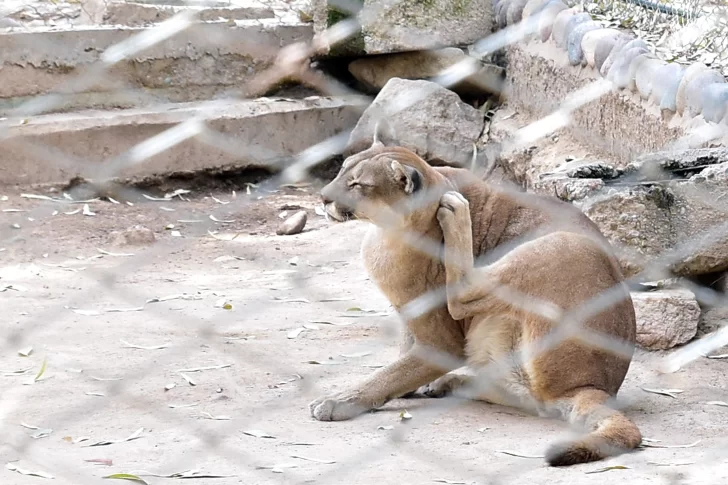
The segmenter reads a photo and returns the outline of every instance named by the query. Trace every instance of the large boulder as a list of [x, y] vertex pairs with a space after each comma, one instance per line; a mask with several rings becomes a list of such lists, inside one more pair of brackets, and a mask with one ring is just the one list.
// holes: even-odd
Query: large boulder
[[684, 289], [668, 289], [651, 292], [643, 292], [631, 293], [637, 322], [637, 343], [642, 347], [653, 350], [665, 350], [688, 342], [696, 336], [700, 317], [700, 307], [692, 292]]
[[387, 83], [372, 103], [364, 112], [351, 134], [345, 156], [364, 150], [371, 145], [377, 121], [385, 120], [387, 129], [380, 133], [384, 142], [388, 144], [397, 144], [413, 151], [433, 165], [443, 165], [469, 167], [473, 157], [473, 144], [477, 142], [484, 129], [484, 115], [476, 109], [462, 102], [455, 93], [435, 83], [422, 80], [406, 80], [394, 78]]
[[[350, 73], [370, 90], [379, 92], [391, 78], [397, 78], [413, 80], [424, 80], [438, 76], [447, 69], [470, 57], [459, 48], [450, 47], [436, 50], [408, 52], [377, 56], [363, 57], [352, 61], [348, 67]], [[486, 93], [501, 93], [505, 76], [505, 70], [501, 67], [490, 64], [481, 64], [479, 70], [450, 88], [459, 94], [476, 96]]]
[[626, 274], [633, 276], [649, 266], [670, 271], [679, 276], [693, 276], [728, 271], [728, 200], [725, 196], [728, 191], [728, 148], [710, 148], [657, 153], [642, 157], [625, 169], [620, 169], [619, 186], [610, 188], [608, 183], [602, 191], [579, 204], [584, 212], [593, 220], [616, 247]]
[[[313, 0], [314, 33], [318, 35], [336, 23], [355, 15], [362, 26], [361, 31], [354, 36], [338, 44], [329, 46], [329, 55], [353, 55], [376, 54], [432, 49], [456, 45], [467, 45], [488, 36], [492, 32], [493, 22], [493, 0], [471, 0], [463, 1], [441, 0], [402, 0], [398, 2], [392, 2], [376, 0], [362, 0], [347, 2], [336, 2], [332, 0]], [[356, 12], [345, 11], [340, 5], [353, 5], [358, 4], [362, 7]]]

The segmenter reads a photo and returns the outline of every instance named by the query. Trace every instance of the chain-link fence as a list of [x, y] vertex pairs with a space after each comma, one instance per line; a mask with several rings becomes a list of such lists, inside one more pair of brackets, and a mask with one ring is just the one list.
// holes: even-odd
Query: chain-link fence
[[[344, 130], [294, 154], [261, 149], [261, 142], [247, 144], [209, 121], [236, 100], [256, 98], [296, 81], [327, 96], [362, 95], [310, 64], [312, 58], [355, 36], [363, 23], [384, 22], [397, 1], [379, 3], [333, 25], [313, 40], [279, 45], [252, 44], [245, 47], [270, 61], [239, 86], [231, 86], [163, 130], [103, 160], [87, 160], [69, 146], [67, 152], [37, 139], [22, 139], [22, 128], [37, 126], [36, 115], [68, 112], [67, 100], [103, 79], [113, 78], [116, 66], [184, 32], [223, 45], [238, 41], [223, 30], [195, 31], [199, 10], [181, 9], [104, 49], [93, 64], [48, 92], [27, 96], [8, 110], [1, 129], [3, 143], [57, 168], [88, 176], [49, 196], [28, 188], [4, 198], [0, 251], [7, 259], [0, 282], [5, 313], [1, 407], [6, 483], [33, 483], [47, 479], [76, 484], [100, 482], [101, 477], [158, 483], [181, 478], [203, 483], [329, 483], [356, 482], [522, 483], [535, 480], [586, 483], [594, 472], [612, 473], [636, 483], [703, 483], [721, 476], [728, 457], [721, 416], [727, 401], [720, 359], [703, 359], [728, 343], [727, 327], [664, 355], [639, 353], [623, 392], [635, 403], [625, 412], [643, 431], [642, 453], [626, 454], [579, 470], [544, 469], [542, 449], [559, 437], [559, 425], [502, 408], [476, 405], [470, 399], [574, 339], [613, 356], [632, 359], [632, 343], [587, 328], [594, 318], [614, 311], [624, 299], [622, 282], [566, 308], [487, 275], [463, 270], [473, 287], [433, 287], [409, 301], [387, 302], [365, 277], [358, 252], [364, 224], [340, 224], [288, 240], [260, 235], [264, 219], [319, 204], [318, 188], [326, 182], [311, 176], [311, 170], [345, 151], [351, 130]], [[466, 386], [441, 399], [397, 399], [399, 410], [338, 423], [311, 420], [308, 403], [321, 396], [333, 396], [318, 418], [371, 404], [349, 389], [375, 371], [383, 386], [370, 401], [378, 403], [468, 362], [437, 339], [419, 343], [397, 357], [392, 338], [438, 314], [459, 291], [483, 292], [525, 318], [541, 321], [549, 330], [526, 346], [516, 345], [495, 362], [482, 365]], [[186, 175], [162, 182], [187, 186], [154, 196], [141, 184], [126, 186], [115, 181], [156, 156], [193, 140], [197, 150], [184, 152], [191, 158], [210, 151], [270, 168], [275, 174], [250, 180], [244, 173], [214, 177], [214, 196], [195, 193], [203, 175]], [[434, 273], [463, 269], [448, 259], [448, 242], [401, 226], [401, 219], [438, 203], [444, 186], [431, 183], [392, 214], [375, 211], [373, 217], [400, 246], [425, 257]], [[611, 91], [611, 84], [601, 79], [571, 94], [556, 111], [523, 127], [498, 147], [501, 159], [569, 126], [573, 112]], [[648, 260], [627, 282], [634, 287], [667, 275], [676, 262], [727, 235], [726, 222], [718, 219], [705, 231]], [[536, 15], [479, 40], [470, 51], [479, 57], [521, 41], [539, 28]], [[145, 249], [88, 252], [113, 230], [124, 240], [149, 238]], [[476, 266], [487, 265], [540, 235], [529, 230], [498, 246], [496, 253], [476, 254]], [[680, 279], [705, 306], [720, 307], [728, 301], [715, 285]], [[478, 70], [476, 57], [468, 57], [433, 80], [448, 88]], [[307, 4], [270, 4], [273, 20], [308, 22]], [[121, 86], [143, 107], [160, 105], [160, 98], [137, 85]], [[725, 213], [723, 197], [698, 188], [691, 195], [702, 204]], [[500, 186], [504, 199], [529, 207], [521, 190], [503, 182]], [[153, 245], [149, 229], [125, 227], [162, 222], [165, 236]], [[553, 221], [566, 223], [571, 215], [557, 206], [542, 208]], [[399, 110], [419, 102], [427, 93], [411, 92]], [[346, 192], [328, 195], [343, 206], [354, 205]], [[572, 430], [579, 435], [594, 430], [576, 418]], [[26, 35], [27, 49], [38, 48], [41, 39]], [[601, 9], [625, 16], [615, 2]], [[333, 380], [346, 395], [331, 393]], [[661, 177], [675, 179], [668, 166]], [[364, 111], [371, 99], [352, 108]], [[427, 368], [417, 379], [407, 374]]]

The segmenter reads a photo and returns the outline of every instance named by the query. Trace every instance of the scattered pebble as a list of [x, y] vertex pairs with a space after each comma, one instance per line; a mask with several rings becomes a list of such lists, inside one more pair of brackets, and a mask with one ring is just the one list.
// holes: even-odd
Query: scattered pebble
[[141, 225], [136, 225], [118, 233], [114, 241], [116, 245], [140, 245], [151, 244], [155, 242], [156, 238], [153, 231], [146, 227]]
[[277, 235], [294, 235], [300, 233], [304, 228], [306, 224], [307, 220], [307, 215], [305, 211], [299, 211], [294, 214], [285, 220], [279, 227], [276, 232]]

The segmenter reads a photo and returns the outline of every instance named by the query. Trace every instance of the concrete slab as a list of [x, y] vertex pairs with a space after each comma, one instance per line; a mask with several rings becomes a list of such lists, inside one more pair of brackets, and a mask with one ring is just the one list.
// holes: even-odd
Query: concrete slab
[[269, 18], [275, 18], [274, 9], [264, 3], [254, 0], [250, 0], [237, 5], [211, 6], [187, 6], [183, 5], [157, 4], [138, 2], [116, 2], [108, 4], [103, 21], [104, 24], [113, 25], [140, 26], [152, 24], [164, 21], [184, 10], [194, 11], [198, 20], [202, 21], [233, 20], [243, 20]]
[[[40, 115], [27, 120], [6, 120], [0, 127], [0, 133], [8, 138], [0, 140], [0, 185], [61, 184], [79, 176], [93, 179], [101, 163], [127, 153], [131, 149], [196, 116], [219, 137], [200, 136], [190, 138], [121, 171], [120, 179], [128, 179], [210, 169], [254, 168], [263, 166], [267, 160], [293, 155], [342, 131], [353, 128], [366, 104], [366, 97], [342, 98], [312, 97], [299, 100], [260, 98], [253, 100], [174, 104], [146, 109], [115, 111], [89, 111], [65, 114]], [[152, 149], [162, 142], [159, 138], [135, 150]]]
[[[313, 34], [312, 25], [302, 23], [281, 23], [278, 19], [236, 20], [238, 21], [197, 23], [167, 40], [151, 46], [128, 60], [120, 62], [109, 69], [106, 79], [95, 78], [81, 92], [108, 92], [126, 89], [165, 90], [183, 88], [193, 93], [196, 87], [223, 86], [241, 86], [257, 72], [268, 67], [279, 49], [287, 44], [310, 40]], [[30, 29], [26, 31], [0, 34], [0, 98], [15, 98], [57, 92], [60, 87], [77, 78], [109, 48], [145, 30], [141, 28], [110, 26], [88, 26], [71, 30]]]

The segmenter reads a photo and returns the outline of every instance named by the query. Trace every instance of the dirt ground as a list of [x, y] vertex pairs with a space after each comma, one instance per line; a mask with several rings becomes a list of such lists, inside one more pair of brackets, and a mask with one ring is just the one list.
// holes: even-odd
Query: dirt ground
[[[310, 417], [307, 405], [314, 398], [362, 378], [397, 355], [397, 321], [388, 304], [366, 275], [358, 256], [365, 223], [330, 224], [313, 211], [318, 199], [315, 188], [291, 188], [244, 203], [244, 192], [191, 193], [168, 201], [137, 200], [132, 206], [101, 201], [88, 202], [89, 216], [80, 204], [23, 198], [20, 191], [0, 193], [0, 297], [4, 318], [0, 357], [0, 459], [4, 465], [53, 475], [55, 484], [115, 483], [99, 478], [120, 472], [141, 475], [150, 484], [173, 483], [174, 478], [151, 477], [195, 470], [225, 478], [194, 478], [187, 482], [205, 484], [262, 483], [430, 483], [599, 484], [622, 480], [632, 484], [714, 484], [728, 478], [727, 408], [708, 402], [728, 400], [725, 377], [726, 361], [701, 359], [676, 374], [661, 377], [652, 370], [659, 354], [637, 354], [620, 396], [628, 414], [657, 445], [690, 447], [650, 448], [602, 462], [564, 469], [547, 468], [539, 457], [551, 442], [569, 433], [564, 424], [481, 403], [430, 399], [395, 400], [380, 410], [347, 422], [321, 423]], [[294, 213], [299, 207], [308, 212], [307, 230], [297, 236], [275, 236], [280, 212]], [[153, 230], [158, 241], [147, 246], [120, 246], [117, 232], [138, 224]], [[19, 485], [45, 483], [49, 480], [2, 468], [0, 482]], [[640, 388], [683, 389], [675, 398], [646, 392]], [[402, 421], [399, 414], [406, 409], [413, 418]], [[596, 473], [607, 466], [628, 466]], [[45, 372], [35, 380], [45, 360]]]

